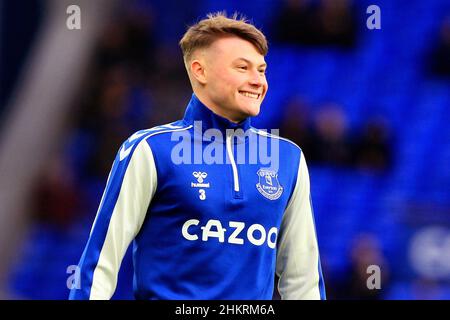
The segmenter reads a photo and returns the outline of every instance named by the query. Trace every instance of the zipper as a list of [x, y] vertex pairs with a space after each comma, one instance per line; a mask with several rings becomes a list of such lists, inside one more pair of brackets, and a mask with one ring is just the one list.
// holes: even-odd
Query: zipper
[[233, 186], [234, 194], [235, 198], [240, 198], [240, 188], [239, 177], [236, 163], [233, 154], [231, 141], [232, 137], [232, 134], [227, 134], [226, 141], [226, 146], [228, 157], [230, 160], [232, 168], [233, 174]]

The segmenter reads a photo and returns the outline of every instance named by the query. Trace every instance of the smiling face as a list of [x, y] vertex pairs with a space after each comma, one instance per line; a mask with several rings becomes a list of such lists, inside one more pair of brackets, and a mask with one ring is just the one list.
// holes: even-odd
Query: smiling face
[[197, 80], [194, 86], [194, 92], [202, 102], [214, 112], [234, 122], [239, 122], [251, 116], [255, 116], [259, 114], [261, 104], [268, 90], [268, 84], [265, 76], [266, 64], [263, 56], [252, 43], [235, 36], [228, 36], [217, 39], [209, 47], [198, 50], [190, 64], [192, 76]]

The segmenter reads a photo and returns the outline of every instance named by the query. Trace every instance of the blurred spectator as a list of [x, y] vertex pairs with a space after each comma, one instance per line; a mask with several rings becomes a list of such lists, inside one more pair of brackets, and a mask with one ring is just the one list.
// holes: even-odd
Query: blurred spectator
[[390, 146], [390, 139], [387, 125], [383, 118], [371, 118], [359, 134], [350, 134], [347, 125], [347, 118], [341, 106], [334, 103], [330, 103], [323, 105], [316, 116], [315, 121], [311, 121], [310, 107], [302, 97], [294, 96], [285, 105], [285, 114], [280, 125], [281, 129], [281, 135], [291, 140], [301, 147], [311, 162], [342, 166], [354, 166], [364, 170], [383, 171], [390, 168], [392, 161], [392, 154]]
[[312, 45], [334, 45], [344, 47], [353, 47], [356, 39], [356, 21], [352, 6], [349, 0], [321, 0], [318, 4], [314, 4], [309, 0], [287, 0], [284, 4], [275, 20], [274, 31], [274, 41], [281, 43]]
[[295, 43], [305, 44], [309, 44], [313, 43], [314, 34], [312, 34], [311, 29], [313, 14], [313, 10], [310, 0], [286, 0], [282, 6], [278, 15], [275, 19], [273, 38], [275, 42], [297, 44]]
[[356, 166], [362, 169], [366, 169], [378, 171], [383, 171], [389, 169], [392, 163], [392, 156], [390, 146], [388, 129], [384, 119], [371, 119], [366, 125], [363, 130], [362, 134], [358, 139], [360, 140], [356, 143], [355, 158]]
[[294, 96], [288, 101], [284, 109], [284, 115], [280, 127], [280, 135], [289, 139], [296, 143], [303, 151], [308, 159], [309, 158], [311, 147], [311, 131], [310, 110], [309, 106], [302, 97]]
[[50, 223], [63, 228], [69, 227], [73, 221], [74, 217], [78, 214], [82, 204], [81, 195], [78, 191], [79, 189], [75, 182], [75, 178], [70, 168], [64, 158], [57, 156], [50, 160], [42, 175], [37, 178], [34, 190], [32, 202], [32, 213], [33, 217], [40, 222]]
[[152, 71], [155, 57], [156, 43], [153, 26], [153, 17], [151, 11], [141, 11], [136, 8], [127, 8], [124, 13], [119, 14], [107, 28], [100, 39], [95, 59], [96, 66], [100, 69], [101, 73], [104, 69], [117, 64], [125, 64], [132, 72], [133, 76], [139, 78], [146, 77], [149, 71]]
[[[373, 234], [361, 234], [354, 238], [350, 254], [350, 269], [339, 285], [340, 289], [336, 291], [336, 299], [359, 300], [380, 300], [384, 298], [384, 293], [389, 287], [389, 267], [381, 250], [378, 239]], [[368, 267], [372, 265], [380, 267], [380, 289], [369, 289], [367, 283], [368, 279], [373, 273], [368, 272]]]
[[118, 65], [108, 69], [104, 75], [104, 79], [101, 86], [96, 103], [95, 113], [91, 113], [89, 119], [92, 138], [94, 142], [93, 152], [89, 161], [88, 174], [94, 177], [102, 179], [108, 174], [111, 166], [111, 159], [113, 159], [121, 144], [131, 133], [134, 129], [132, 123], [127, 122], [126, 116], [129, 111], [129, 104], [127, 104], [127, 97], [130, 93], [130, 88], [127, 69], [123, 66]]
[[432, 51], [431, 56], [430, 68], [432, 73], [439, 76], [450, 76], [450, 15], [444, 21], [441, 26], [440, 32], [440, 36], [438, 41], [435, 45]]
[[93, 61], [92, 72], [86, 82], [86, 97], [82, 99], [78, 125], [81, 129], [83, 134], [88, 134], [91, 138], [92, 145], [88, 156], [85, 174], [89, 178], [104, 180], [111, 168], [112, 161], [122, 142], [133, 132], [150, 127], [151, 106], [151, 95], [149, 89], [151, 72], [154, 69], [157, 49], [154, 33], [152, 11], [148, 7], [144, 11], [132, 6], [127, 6], [107, 28], [101, 37]]
[[315, 119], [310, 147], [310, 161], [316, 162], [324, 164], [329, 164], [339, 166], [347, 166], [351, 165], [352, 157], [352, 145], [348, 129], [347, 118], [341, 106], [335, 103], [327, 103], [321, 107]]
[[343, 47], [352, 47], [355, 45], [356, 37], [356, 22], [355, 15], [352, 8], [350, 0], [321, 0], [316, 14], [314, 20], [313, 29], [313, 33], [317, 35], [315, 38], [317, 44], [336, 45]]
[[180, 52], [178, 46], [162, 45], [158, 47], [156, 54], [156, 68], [149, 76], [149, 81], [153, 96], [154, 103], [157, 107], [153, 109], [153, 113], [151, 119], [151, 126], [163, 123], [169, 123], [174, 121], [178, 117], [182, 117], [184, 112], [183, 106], [187, 104], [191, 96], [192, 92], [183, 61], [179, 56]]

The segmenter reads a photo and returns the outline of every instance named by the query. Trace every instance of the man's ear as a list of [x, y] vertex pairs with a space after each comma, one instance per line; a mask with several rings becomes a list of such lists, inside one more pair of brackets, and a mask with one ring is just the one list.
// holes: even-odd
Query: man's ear
[[191, 61], [190, 66], [191, 72], [194, 78], [199, 82], [204, 85], [207, 81], [206, 80], [206, 71], [204, 65], [204, 63], [197, 59]]

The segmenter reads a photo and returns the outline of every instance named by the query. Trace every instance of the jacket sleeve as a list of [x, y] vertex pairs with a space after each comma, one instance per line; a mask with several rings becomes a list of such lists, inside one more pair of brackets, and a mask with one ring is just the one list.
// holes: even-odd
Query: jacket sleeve
[[314, 220], [312, 204], [310, 193], [310, 185], [308, 168], [302, 151], [300, 158], [296, 184], [292, 195], [284, 214], [281, 225], [278, 245], [276, 271], [279, 278], [278, 288], [281, 298], [290, 300], [299, 299], [315, 300], [316, 299], [326, 299], [325, 294], [325, 289], [323, 280]]
[[130, 244], [138, 233], [143, 223], [148, 207], [156, 189], [157, 183], [156, 169], [152, 152], [149, 145], [145, 139], [141, 139], [133, 141], [130, 137], [121, 147], [117, 155], [108, 178], [106, 186], [93, 224], [91, 229], [89, 238], [78, 266], [79, 278], [78, 285], [71, 288], [69, 299], [82, 299], [103, 300], [111, 298], [116, 288], [118, 274], [122, 260]]

